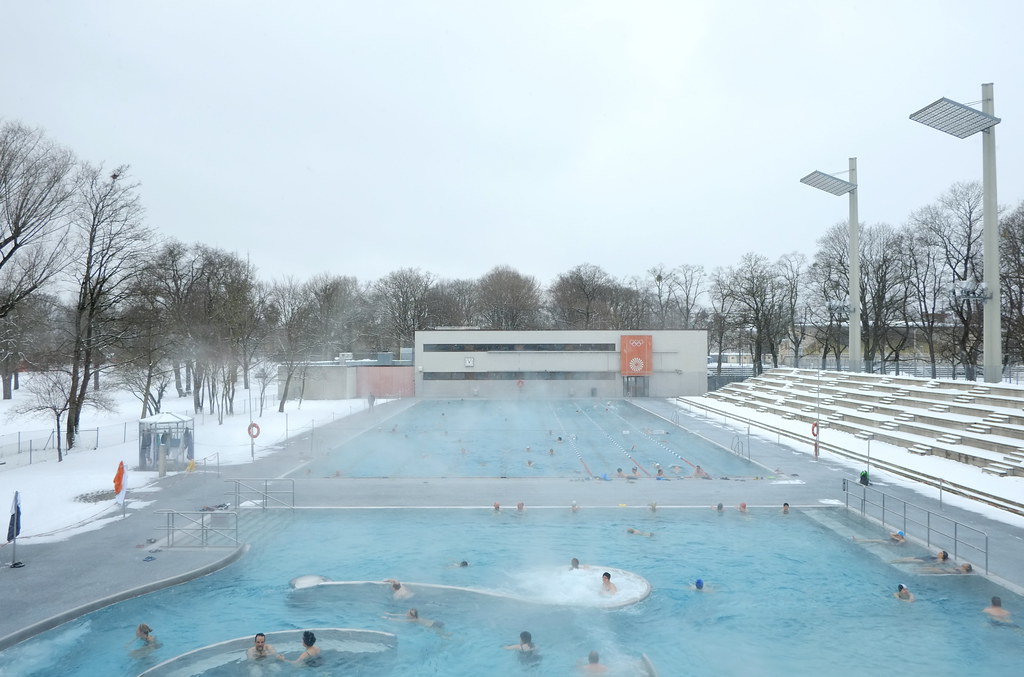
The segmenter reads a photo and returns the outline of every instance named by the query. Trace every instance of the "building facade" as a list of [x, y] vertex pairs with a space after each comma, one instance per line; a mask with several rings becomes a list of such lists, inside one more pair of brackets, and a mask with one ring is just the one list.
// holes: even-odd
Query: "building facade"
[[625, 332], [604, 330], [496, 331], [469, 329], [447, 329], [415, 332], [415, 376], [416, 394], [421, 397], [477, 397], [500, 398], [521, 397], [667, 397], [704, 394], [707, 389], [707, 333], [703, 330], [658, 330]]

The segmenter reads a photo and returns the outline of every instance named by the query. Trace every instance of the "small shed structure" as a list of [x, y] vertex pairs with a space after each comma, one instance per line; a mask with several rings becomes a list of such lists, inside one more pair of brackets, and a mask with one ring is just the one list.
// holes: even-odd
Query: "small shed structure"
[[194, 421], [192, 417], [171, 413], [159, 413], [139, 421], [139, 470], [158, 470], [163, 474], [167, 469], [176, 470], [184, 469], [190, 460], [194, 459]]

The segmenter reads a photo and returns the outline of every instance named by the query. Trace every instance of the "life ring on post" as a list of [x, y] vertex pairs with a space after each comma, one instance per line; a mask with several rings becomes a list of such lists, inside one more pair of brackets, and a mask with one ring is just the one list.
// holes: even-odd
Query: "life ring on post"
[[524, 380], [520, 379], [516, 382], [517, 387], [522, 388], [525, 384]]
[[260, 432], [260, 428], [258, 424], [252, 421], [248, 427], [247, 432], [251, 438], [255, 439], [259, 436]]
[[817, 422], [813, 422], [811, 426], [811, 433], [814, 438], [818, 437], [819, 431], [819, 427]]

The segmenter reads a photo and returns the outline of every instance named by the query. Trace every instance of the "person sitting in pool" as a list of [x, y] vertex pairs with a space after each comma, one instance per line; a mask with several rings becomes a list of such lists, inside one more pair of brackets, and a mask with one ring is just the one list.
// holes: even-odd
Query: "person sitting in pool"
[[536, 653], [536, 647], [532, 640], [532, 636], [530, 632], [524, 630], [520, 634], [520, 642], [517, 644], [507, 645], [502, 647], [503, 649], [517, 651], [523, 654], [528, 654], [532, 655]]
[[588, 655], [587, 662], [579, 667], [580, 671], [586, 674], [603, 674], [608, 671], [608, 667], [599, 663], [599, 655], [597, 651], [593, 650]]
[[721, 502], [716, 505], [711, 507], [716, 510], [719, 513], [724, 513], [724, 506]]
[[691, 477], [698, 478], [710, 479], [710, 475], [706, 471], [702, 469], [700, 465], [696, 465]]
[[915, 597], [904, 584], [899, 584], [896, 593], [894, 593], [894, 597], [902, 601], [911, 602], [915, 602]]
[[406, 599], [414, 595], [413, 593], [395, 579], [384, 579], [386, 582], [391, 583], [392, 597], [396, 600]]
[[645, 532], [631, 527], [626, 529], [626, 533], [630, 534], [639, 535], [647, 537], [652, 537], [654, 532]]
[[880, 543], [896, 545], [901, 545], [906, 543], [905, 534], [902, 530], [890, 533], [889, 538], [887, 539], [861, 539], [854, 536], [852, 540], [858, 543]]
[[782, 514], [789, 514], [790, 508], [790, 506], [788, 502], [784, 502], [782, 509]]
[[623, 471], [622, 467], [618, 467], [616, 473], [616, 477], [621, 478], [626, 478], [627, 476]]
[[315, 646], [316, 638], [314, 632], [306, 630], [302, 635], [303, 651], [295, 661], [289, 661], [281, 654], [276, 655], [279, 660], [296, 664], [303, 664], [315, 667], [319, 664], [321, 651], [319, 647]]
[[247, 648], [247, 657], [251, 660], [260, 660], [277, 654], [272, 645], [266, 644], [266, 637], [264, 633], [260, 632], [255, 635], [254, 640], [254, 646]]
[[635, 465], [631, 470], [630, 475], [631, 478], [635, 478], [639, 477], [639, 474], [638, 469]]
[[993, 596], [991, 599], [991, 606], [983, 609], [983, 613], [988, 614], [991, 619], [997, 622], [1007, 624], [1012, 623], [1011, 613], [1002, 607], [1001, 597], [997, 596]]
[[663, 479], [665, 478], [665, 474], [663, 469], [659, 465], [657, 468], [656, 477], [659, 479]]
[[745, 502], [741, 502], [738, 506], [737, 508], [739, 512], [743, 513], [747, 513], [747, 505]]
[[579, 558], [572, 558], [570, 564], [570, 570], [589, 569], [589, 565], [584, 564], [580, 564]]
[[618, 591], [616, 585], [611, 580], [611, 576], [609, 572], [604, 572], [602, 575], [602, 588], [601, 590], [602, 594], [611, 595], [615, 595]]
[[152, 633], [151, 627], [144, 623], [142, 623], [137, 628], [136, 633], [136, 637], [146, 645], [155, 644], [157, 643], [156, 637]]

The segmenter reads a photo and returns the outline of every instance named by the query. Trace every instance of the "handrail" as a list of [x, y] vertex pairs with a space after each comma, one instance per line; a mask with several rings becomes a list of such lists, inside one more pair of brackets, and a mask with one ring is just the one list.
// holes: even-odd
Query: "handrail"
[[[985, 532], [876, 489], [843, 478], [843, 488], [846, 506], [849, 511], [851, 495], [859, 502], [859, 511], [862, 517], [878, 521], [881, 525], [896, 528], [916, 540], [921, 541], [913, 527], [917, 527], [924, 531], [924, 545], [929, 548], [936, 547], [952, 550], [953, 560], [959, 560], [963, 549], [984, 557], [984, 570], [988, 573], [988, 536]], [[951, 533], [942, 528], [951, 529]]]
[[[166, 516], [166, 523], [162, 528], [166, 533], [165, 547], [183, 547], [238, 546], [238, 512], [226, 511], [179, 511], [163, 509], [155, 512]], [[222, 520], [227, 517], [228, 525], [220, 526], [215, 524], [215, 520]], [[221, 543], [211, 544], [211, 539], [225, 541]], [[185, 540], [184, 544], [178, 541]]]
[[[293, 509], [295, 505], [295, 488], [294, 479], [288, 478], [254, 478], [250, 479], [230, 479], [226, 481], [234, 485], [233, 491], [228, 493], [234, 497], [234, 505], [237, 509], [244, 501], [258, 504], [262, 509], [275, 508], [284, 508]], [[286, 488], [282, 489], [272, 488], [284, 484]], [[262, 482], [262, 488], [258, 485]]]
[[[1024, 503], [1018, 502], [914, 470], [872, 457], [870, 461], [872, 466], [888, 472], [938, 489], [941, 503], [942, 493], [946, 492], [986, 504], [1020, 516], [1024, 516]], [[718, 409], [702, 403], [697, 403], [687, 399], [682, 401], [689, 405], [726, 417], [805, 444], [814, 444], [803, 436], [784, 429]], [[818, 446], [821, 451], [828, 451], [837, 455], [863, 462], [867, 462], [867, 456], [827, 442], [820, 441]]]

